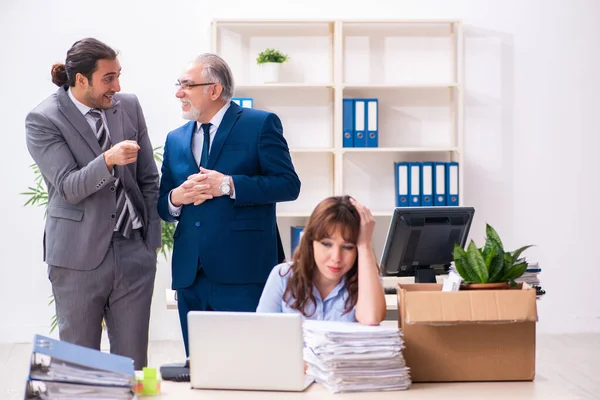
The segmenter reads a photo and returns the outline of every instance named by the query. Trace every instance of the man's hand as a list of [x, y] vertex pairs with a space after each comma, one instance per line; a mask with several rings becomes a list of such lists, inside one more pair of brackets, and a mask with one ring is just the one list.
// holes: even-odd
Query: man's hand
[[137, 159], [137, 155], [140, 148], [137, 142], [130, 140], [126, 140], [117, 143], [105, 152], [104, 153], [104, 160], [110, 172], [115, 165], [126, 165], [135, 162]]
[[[207, 177], [202, 181], [210, 186], [209, 193], [214, 197], [218, 197], [222, 196], [220, 186], [222, 183], [225, 175], [217, 171], [208, 169], [201, 167], [200, 169], [200, 173], [192, 176], [188, 178], [188, 180], [194, 177], [203, 176]], [[234, 180], [230, 179], [231, 190], [230, 194], [234, 192], [234, 186], [233, 181]]]
[[185, 182], [171, 192], [171, 203], [176, 207], [189, 204], [200, 205], [205, 201], [214, 198], [210, 192], [210, 185], [206, 183], [207, 176], [203, 174], [193, 174]]

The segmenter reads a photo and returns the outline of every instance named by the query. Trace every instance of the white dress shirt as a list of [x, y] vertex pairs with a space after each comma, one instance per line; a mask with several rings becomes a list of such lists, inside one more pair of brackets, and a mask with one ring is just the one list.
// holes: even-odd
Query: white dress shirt
[[[196, 125], [192, 140], [192, 152], [197, 165], [201, 164], [200, 163], [204, 140], [203, 137], [204, 133], [199, 122], [196, 122]], [[211, 123], [209, 130], [210, 139], [209, 154], [212, 149], [215, 136], [226, 112], [231, 105], [228, 101], [213, 117], [209, 122]], [[171, 203], [171, 193], [169, 193], [168, 200], [169, 211], [173, 217], [177, 217], [180, 215], [182, 206], [176, 207]], [[233, 191], [230, 198], [235, 198]]]
[[[76, 99], [72, 93], [71, 88], [68, 88], [68, 95], [71, 100], [77, 108], [83, 115], [90, 126], [95, 135], [97, 134], [96, 129], [96, 121], [92, 115], [89, 112], [92, 108], [80, 102]], [[130, 215], [132, 216], [132, 229], [138, 229], [142, 227], [142, 223], [139, 217], [137, 212], [134, 208], [130, 201], [127, 201], [127, 205], [129, 208]], [[100, 113], [102, 118], [105, 129], [109, 139], [110, 139], [110, 133], [107, 122], [105, 112], [103, 109], [100, 109]], [[114, 177], [114, 168], [111, 173]]]

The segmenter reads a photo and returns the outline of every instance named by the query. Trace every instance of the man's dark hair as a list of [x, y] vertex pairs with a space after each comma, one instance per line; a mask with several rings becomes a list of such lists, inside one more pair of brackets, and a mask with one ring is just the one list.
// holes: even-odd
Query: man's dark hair
[[65, 63], [57, 63], [52, 66], [51, 74], [53, 83], [60, 87], [67, 85], [71, 87], [75, 86], [75, 78], [77, 73], [81, 73], [91, 82], [92, 74], [97, 70], [97, 61], [101, 59], [114, 60], [117, 56], [117, 52], [99, 40], [92, 38], [85, 38], [74, 43], [67, 53], [67, 55]]

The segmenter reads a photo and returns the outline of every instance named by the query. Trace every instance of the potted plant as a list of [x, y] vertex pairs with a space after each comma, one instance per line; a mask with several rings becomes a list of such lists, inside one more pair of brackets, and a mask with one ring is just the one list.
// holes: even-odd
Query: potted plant
[[469, 243], [466, 252], [460, 245], [455, 245], [453, 253], [455, 269], [465, 282], [461, 289], [503, 289], [512, 286], [516, 286], [515, 279], [519, 278], [526, 270], [528, 264], [525, 259], [520, 257], [523, 251], [533, 245], [528, 245], [511, 252], [504, 250], [503, 244], [495, 229], [486, 223], [486, 241], [483, 248], [477, 248], [473, 240]]
[[[43, 179], [41, 172], [36, 164], [32, 164], [31, 167], [34, 173], [34, 185], [29, 187], [27, 192], [19, 193], [28, 197], [28, 199], [24, 205], [25, 206], [40, 206], [47, 209], [48, 203], [48, 197], [47, 188]], [[159, 251], [166, 259], [173, 246], [173, 234], [177, 224], [162, 221], [162, 245]], [[161, 147], [153, 148], [155, 161], [160, 164], [158, 170], [160, 171], [160, 165], [162, 162], [162, 158]], [[53, 315], [51, 322], [51, 326], [50, 333], [56, 329], [58, 321], [56, 315]], [[52, 294], [49, 305], [53, 304], [54, 300]]]
[[268, 48], [259, 54], [256, 60], [262, 71], [264, 83], [269, 83], [278, 82], [280, 73], [281, 64], [289, 60], [289, 56], [276, 49]]

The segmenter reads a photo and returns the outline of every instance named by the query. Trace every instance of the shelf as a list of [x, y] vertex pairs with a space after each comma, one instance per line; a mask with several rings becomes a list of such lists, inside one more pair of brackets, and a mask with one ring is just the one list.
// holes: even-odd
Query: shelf
[[347, 83], [342, 85], [344, 89], [395, 89], [434, 89], [453, 88], [461, 86], [457, 83], [417, 83], [395, 84], [353, 84]]
[[278, 89], [295, 88], [313, 88], [318, 89], [329, 88], [333, 88], [334, 85], [331, 83], [327, 84], [317, 83], [262, 83], [254, 83], [252, 84], [244, 84], [236, 85], [235, 89], [245, 90], [264, 89], [269, 89], [274, 88]]
[[305, 217], [309, 217], [311, 213], [312, 212], [306, 211], [308, 212], [277, 212], [276, 216], [279, 218], [288, 218]]
[[[405, 20], [321, 19], [226, 19], [213, 20], [213, 51], [228, 61], [236, 82], [235, 97], [253, 97], [255, 108], [274, 113], [279, 117], [296, 172], [302, 184], [299, 197], [294, 201], [277, 203], [278, 226], [286, 255], [290, 252], [291, 226], [304, 224], [319, 202], [329, 196], [350, 194], [367, 206], [377, 221], [373, 237], [374, 248], [380, 256], [395, 206], [395, 162], [464, 162], [464, 37], [461, 21], [452, 19]], [[379, 148], [343, 148], [344, 98], [378, 98], [376, 113]], [[256, 57], [266, 48], [277, 48], [291, 57], [282, 65], [278, 83], [265, 83], [262, 67], [256, 64]], [[459, 168], [459, 192], [463, 194], [464, 170]]]
[[288, 150], [292, 153], [332, 153], [336, 150], [332, 148], [291, 148]]
[[343, 148], [342, 151], [344, 153], [383, 153], [396, 152], [457, 152], [459, 151], [458, 147], [395, 147], [391, 147], [387, 148], [383, 147], [378, 147], [376, 148]]
[[393, 211], [374, 211], [372, 210], [371, 212], [374, 217], [390, 217], [393, 215]]

